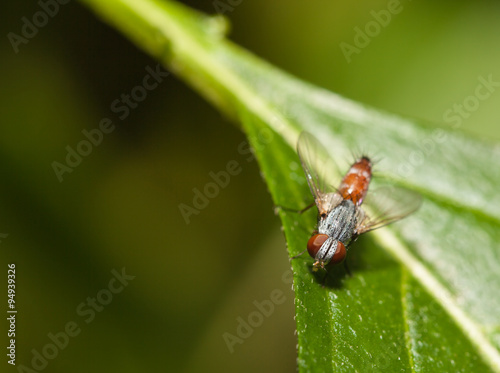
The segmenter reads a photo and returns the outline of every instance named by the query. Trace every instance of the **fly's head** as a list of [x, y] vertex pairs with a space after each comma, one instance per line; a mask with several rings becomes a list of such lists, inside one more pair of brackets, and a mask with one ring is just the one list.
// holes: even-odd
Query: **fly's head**
[[332, 238], [325, 234], [314, 234], [308, 241], [307, 246], [307, 250], [310, 256], [316, 260], [313, 266], [313, 271], [316, 271], [320, 269], [325, 269], [325, 266], [341, 263], [346, 258], [346, 250], [345, 245], [341, 242]]

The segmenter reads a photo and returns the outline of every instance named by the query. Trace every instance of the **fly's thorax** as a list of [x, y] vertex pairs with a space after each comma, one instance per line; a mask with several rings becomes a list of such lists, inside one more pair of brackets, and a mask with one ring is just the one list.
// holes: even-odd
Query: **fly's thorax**
[[320, 234], [324, 234], [347, 245], [354, 233], [357, 219], [356, 207], [351, 200], [344, 200], [334, 208], [324, 217], [320, 217], [318, 224], [318, 231]]

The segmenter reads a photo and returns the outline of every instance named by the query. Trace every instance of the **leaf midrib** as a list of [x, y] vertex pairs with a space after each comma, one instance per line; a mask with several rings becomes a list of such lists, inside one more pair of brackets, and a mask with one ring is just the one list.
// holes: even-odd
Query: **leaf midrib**
[[413, 356], [412, 351], [412, 345], [410, 331], [408, 313], [408, 304], [407, 300], [408, 286], [408, 282], [409, 278], [408, 271], [405, 267], [401, 267], [401, 289], [402, 311], [402, 315], [405, 331], [405, 345], [407, 352], [409, 360], [410, 367], [413, 373], [415, 370], [415, 365]]
[[451, 294], [431, 272], [427, 267], [422, 264], [390, 229], [382, 229], [371, 232], [378, 243], [404, 266], [437, 303], [441, 305], [445, 311], [454, 321], [488, 364], [495, 371], [500, 372], [500, 354], [490, 341], [484, 334], [483, 329], [466, 314], [457, 304]]

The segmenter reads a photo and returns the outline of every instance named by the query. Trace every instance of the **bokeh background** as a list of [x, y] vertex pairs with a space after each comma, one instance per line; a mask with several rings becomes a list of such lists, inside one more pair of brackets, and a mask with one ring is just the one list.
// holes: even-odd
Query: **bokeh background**
[[[34, 350], [41, 352], [51, 341], [49, 335], [62, 332], [68, 323], [76, 323], [80, 330], [42, 371], [48, 372], [133, 372], [162, 371], [183, 372], [260, 371], [286, 372], [295, 371], [295, 348], [293, 294], [287, 281], [289, 263], [280, 225], [256, 162], [246, 162], [237, 147], [246, 139], [236, 124], [228, 121], [181, 81], [170, 75], [121, 121], [115, 120], [116, 128], [59, 183], [51, 164], [64, 161], [67, 146], [75, 147], [83, 138], [82, 131], [97, 128], [102, 118], [115, 117], [110, 104], [141, 83], [148, 66], [154, 69], [157, 63], [75, 1], [60, 6], [59, 12], [15, 53], [7, 33], [21, 34], [22, 16], [31, 19], [41, 6], [33, 1], [21, 0], [2, 4], [0, 56], [1, 95], [0, 158], [0, 260], [5, 285], [0, 285], [2, 310], [7, 311], [6, 293], [7, 263], [17, 264], [17, 363], [31, 367]], [[402, 10], [348, 62], [340, 47], [341, 43], [354, 44], [355, 28], [364, 29], [375, 13], [388, 8], [388, 1], [341, 1], [243, 0], [224, 15], [232, 21], [231, 39], [268, 61], [301, 78], [352, 99], [385, 110], [442, 124], [444, 113], [474, 93], [480, 76], [500, 82], [500, 3], [493, 1], [401, 1]], [[229, 160], [239, 161], [243, 170], [187, 225], [179, 210], [179, 203], [192, 204], [194, 188], [202, 189], [211, 179], [208, 173], [222, 171]], [[500, 91], [495, 91], [463, 120], [459, 129], [489, 141], [500, 141]], [[120, 271], [136, 277], [87, 324], [76, 308], [108, 287], [113, 269]], [[285, 299], [231, 352], [224, 340], [225, 332], [237, 336], [238, 318], [245, 320], [277, 289]], [[214, 0], [182, 2], [208, 13], [216, 14]], [[0, 326], [1, 345], [8, 345], [6, 320]], [[3, 357], [0, 371], [15, 371]]]

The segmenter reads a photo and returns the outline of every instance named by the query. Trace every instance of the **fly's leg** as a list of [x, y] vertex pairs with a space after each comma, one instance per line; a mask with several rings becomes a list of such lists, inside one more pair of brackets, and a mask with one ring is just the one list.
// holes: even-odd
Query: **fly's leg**
[[[278, 205], [279, 206], [275, 206], [275, 214], [278, 214], [279, 210], [281, 210], [296, 213], [300, 215], [301, 214], [308, 210], [312, 207], [315, 206], [315, 202], [312, 202], [312, 203], [308, 205], [302, 209], [298, 210], [282, 206]], [[307, 250], [306, 248], [305, 250], [289, 259], [293, 259], [292, 260], [297, 258], [303, 255]]]
[[343, 263], [344, 265], [344, 267], [346, 272], [349, 277], [352, 277], [352, 274], [347, 264], [347, 262], [345, 259]]
[[[298, 254], [290, 258], [291, 260], [292, 258], [292, 260], [297, 258], [303, 255], [307, 250], [307, 248]], [[313, 236], [318, 233], [317, 230], [314, 230], [311, 236]]]
[[315, 202], [312, 202], [312, 203], [308, 205], [304, 208], [299, 210], [282, 206], [278, 205], [279, 206], [275, 206], [275, 213], [277, 214], [279, 210], [280, 210], [301, 214], [308, 210], [315, 205]]
[[291, 260], [292, 258], [292, 260], [297, 258], [303, 255], [307, 250], [306, 248], [305, 250], [298, 254], [290, 258]]

